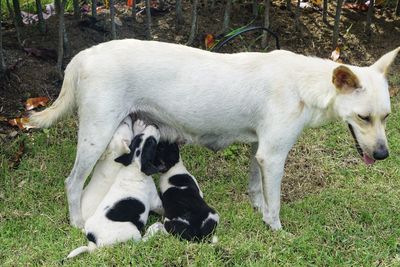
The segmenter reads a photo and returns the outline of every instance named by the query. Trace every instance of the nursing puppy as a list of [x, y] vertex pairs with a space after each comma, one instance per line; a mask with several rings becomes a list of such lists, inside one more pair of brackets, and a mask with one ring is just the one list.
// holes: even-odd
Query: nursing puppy
[[154, 158], [159, 137], [159, 131], [153, 126], [148, 126], [144, 128], [144, 124], [140, 121], [135, 123], [134, 130], [136, 134], [130, 146], [130, 153], [117, 158], [116, 161], [126, 166], [122, 168], [117, 175], [115, 181], [112, 185], [109, 191], [101, 202], [93, 215], [86, 221], [84, 229], [89, 242], [87, 246], [80, 247], [72, 251], [66, 258], [72, 258], [84, 252], [92, 252], [97, 248], [131, 240], [137, 241], [141, 240], [141, 235], [140, 231], [147, 222], [148, 216], [150, 210], [159, 210], [162, 205], [155, 185], [153, 180], [149, 175], [153, 174], [156, 169], [149, 167]]
[[210, 207], [206, 203], [203, 198], [203, 194], [195, 178], [187, 170], [183, 164], [179, 154], [179, 149], [176, 143], [161, 142], [158, 146], [156, 158], [154, 165], [159, 167], [161, 171], [160, 182], [161, 198], [165, 214], [164, 225], [167, 232], [190, 241], [199, 241], [206, 237], [211, 236], [219, 221], [219, 215]]
[[133, 140], [132, 120], [130, 116], [127, 116], [117, 129], [105, 151], [97, 163], [94, 169], [93, 174], [89, 183], [85, 188], [83, 192], [81, 201], [82, 209], [82, 216], [84, 221], [94, 214], [98, 206], [114, 182], [117, 174], [123, 165], [114, 160], [124, 154], [129, 154], [130, 152], [129, 146]]
[[[217, 150], [235, 142], [252, 143], [249, 195], [254, 206], [262, 212], [264, 221], [274, 230], [282, 228], [279, 216], [281, 184], [287, 155], [301, 133], [306, 127], [317, 127], [332, 121], [342, 121], [349, 125], [358, 145], [360, 156], [368, 165], [389, 156], [385, 127], [386, 118], [391, 111], [388, 84], [385, 74], [399, 51], [400, 47], [384, 55], [372, 65], [365, 67], [354, 66], [280, 50], [267, 53], [252, 53], [220, 54], [175, 44], [126, 39], [107, 42], [82, 51], [72, 59], [66, 69], [63, 85], [59, 96], [52, 106], [29, 117], [31, 124], [40, 127], [48, 127], [75, 107], [79, 109], [79, 134], [76, 160], [73, 168], [65, 183], [68, 200], [71, 224], [79, 227], [83, 222], [80, 209], [81, 192], [86, 178], [105, 149], [117, 127], [126, 115], [135, 112], [159, 127], [162, 140], [196, 143]], [[151, 67], [153, 72], [143, 71]]]

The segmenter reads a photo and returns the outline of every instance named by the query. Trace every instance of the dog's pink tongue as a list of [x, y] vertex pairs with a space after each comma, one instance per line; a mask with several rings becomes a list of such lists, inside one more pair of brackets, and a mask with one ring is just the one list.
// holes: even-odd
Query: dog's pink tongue
[[363, 159], [365, 163], [365, 164], [370, 165], [374, 164], [375, 162], [375, 160], [367, 155], [365, 152], [363, 155]]

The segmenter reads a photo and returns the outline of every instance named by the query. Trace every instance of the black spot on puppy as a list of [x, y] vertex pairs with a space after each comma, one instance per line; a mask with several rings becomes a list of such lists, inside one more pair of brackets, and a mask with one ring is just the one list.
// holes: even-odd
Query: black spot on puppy
[[189, 188], [194, 190], [197, 194], [199, 194], [199, 190], [198, 187], [191, 176], [187, 174], [178, 174], [169, 178], [169, 183], [174, 186], [178, 187], [182, 187], [185, 186]]
[[139, 157], [141, 152], [139, 148], [136, 152], [136, 157]]
[[97, 244], [96, 242], [96, 238], [93, 233], [89, 232], [86, 236], [88, 240], [89, 241], [94, 243]]
[[114, 205], [106, 214], [107, 218], [113, 221], [124, 222], [130, 222], [136, 226], [140, 231], [144, 225], [142, 221], [140, 221], [140, 216], [145, 210], [144, 204], [140, 201], [134, 198], [127, 198], [122, 200], [121, 200]]

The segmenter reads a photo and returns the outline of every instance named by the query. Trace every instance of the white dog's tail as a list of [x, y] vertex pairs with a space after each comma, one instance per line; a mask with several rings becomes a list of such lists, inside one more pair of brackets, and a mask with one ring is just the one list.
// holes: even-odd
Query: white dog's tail
[[29, 119], [29, 123], [34, 126], [40, 128], [46, 128], [50, 126], [64, 115], [69, 113], [73, 109], [75, 105], [75, 97], [77, 82], [77, 60], [73, 59], [68, 65], [65, 71], [65, 75], [60, 93], [58, 97], [52, 105], [48, 108], [40, 112], [32, 113]]
[[87, 252], [91, 253], [92, 252], [97, 248], [96, 244], [92, 242], [88, 242], [90, 243], [86, 246], [82, 246], [75, 249], [68, 254], [67, 258], [72, 258], [83, 253]]

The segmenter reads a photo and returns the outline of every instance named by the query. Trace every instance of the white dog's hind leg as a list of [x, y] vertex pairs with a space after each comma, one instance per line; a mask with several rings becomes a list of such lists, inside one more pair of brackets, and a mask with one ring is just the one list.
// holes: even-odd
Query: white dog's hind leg
[[[65, 184], [69, 208], [70, 221], [71, 225], [78, 227], [83, 227], [84, 222], [82, 218], [81, 209], [81, 198], [83, 186], [86, 179], [92, 170], [98, 160], [106, 148], [122, 118], [110, 118], [103, 112], [98, 111], [94, 114], [89, 112], [84, 112], [85, 115], [80, 118], [78, 139], [77, 152], [74, 166], [69, 176], [65, 181]], [[108, 123], [102, 123], [103, 121]]]
[[262, 191], [262, 183], [261, 181], [262, 177], [260, 168], [257, 161], [255, 157], [256, 151], [257, 153], [258, 143], [253, 143], [251, 149], [252, 149], [251, 154], [250, 175], [249, 180], [248, 191], [251, 202], [254, 208], [261, 212], [264, 210], [265, 202], [264, 204], [264, 199]]

